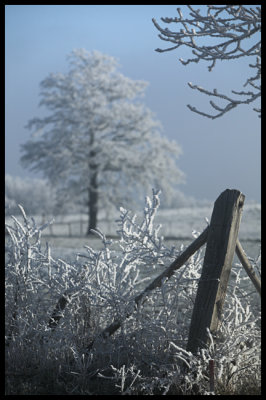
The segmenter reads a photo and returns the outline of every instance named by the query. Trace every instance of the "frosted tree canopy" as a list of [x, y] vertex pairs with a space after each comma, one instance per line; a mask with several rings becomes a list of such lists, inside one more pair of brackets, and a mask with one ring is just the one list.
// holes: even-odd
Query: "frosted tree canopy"
[[183, 174], [175, 163], [182, 151], [179, 146], [162, 135], [160, 123], [140, 99], [144, 94], [148, 82], [130, 79], [119, 72], [117, 60], [113, 57], [95, 51], [91, 53], [83, 49], [73, 50], [69, 57], [69, 70], [65, 73], [52, 73], [41, 82], [40, 103], [48, 112], [45, 117], [30, 120], [27, 127], [33, 131], [31, 138], [22, 147], [22, 165], [41, 172], [58, 190], [58, 194], [64, 202], [71, 201], [83, 202], [89, 209], [90, 228], [95, 228], [98, 207], [108, 207], [112, 204], [119, 206], [123, 202], [131, 202], [145, 193], [151, 187], [162, 189], [165, 195], [170, 196], [177, 184], [183, 180]]

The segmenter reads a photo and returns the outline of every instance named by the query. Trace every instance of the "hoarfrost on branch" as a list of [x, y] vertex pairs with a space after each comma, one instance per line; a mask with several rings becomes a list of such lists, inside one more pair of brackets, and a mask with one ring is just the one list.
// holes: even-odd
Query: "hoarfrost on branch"
[[[208, 62], [208, 70], [212, 71], [218, 60], [235, 60], [244, 57], [251, 57], [255, 58], [255, 62], [248, 65], [254, 72], [246, 81], [243, 85], [244, 88], [248, 87], [250, 89], [240, 91], [232, 90], [233, 94], [239, 96], [238, 98], [227, 96], [215, 89], [210, 91], [190, 82], [187, 84], [192, 88], [214, 98], [221, 99], [226, 101], [226, 106], [218, 106], [214, 101], [210, 101], [210, 104], [217, 113], [211, 114], [200, 111], [195, 107], [187, 105], [190, 110], [206, 117], [213, 119], [220, 117], [234, 108], [241, 104], [250, 104], [261, 97], [261, 42], [260, 38], [261, 26], [261, 10], [260, 6], [227, 5], [207, 5], [207, 11], [206, 15], [202, 15], [201, 10], [188, 5], [189, 13], [189, 18], [184, 18], [181, 9], [177, 8], [179, 17], [171, 18], [160, 18], [166, 24], [177, 23], [181, 29], [174, 31], [167, 28], [163, 29], [154, 18], [152, 20], [155, 26], [159, 31], [159, 38], [172, 44], [170, 48], [162, 49], [159, 48], [155, 50], [159, 52], [164, 52], [178, 49], [182, 46], [188, 47], [192, 51], [193, 57], [186, 60], [180, 58], [180, 62], [184, 65], [194, 62], [195, 63], [202, 61]], [[255, 107], [252, 109], [258, 113], [260, 118], [261, 109]], [[200, 39], [204, 39], [204, 44], [199, 44]], [[211, 44], [206, 45], [207, 41]]]

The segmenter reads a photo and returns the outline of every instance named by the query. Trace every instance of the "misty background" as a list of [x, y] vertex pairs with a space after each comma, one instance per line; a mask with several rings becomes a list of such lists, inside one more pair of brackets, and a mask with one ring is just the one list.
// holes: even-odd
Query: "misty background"
[[[169, 5], [8, 5], [4, 7], [6, 12], [5, 41], [5, 104], [5, 170], [6, 174], [23, 178], [42, 178], [41, 173], [37, 174], [23, 168], [20, 164], [20, 146], [28, 140], [31, 132], [24, 128], [30, 118], [43, 116], [45, 112], [39, 105], [39, 83], [51, 72], [66, 72], [68, 65], [65, 57], [75, 48], [83, 48], [89, 51], [97, 50], [117, 58], [121, 66], [120, 71], [129, 78], [149, 81], [149, 85], [143, 102], [153, 111], [164, 127], [163, 133], [170, 139], [174, 139], [181, 146], [183, 153], [177, 164], [186, 175], [186, 183], [178, 187], [185, 195], [200, 199], [215, 200], [221, 192], [227, 188], [237, 189], [244, 193], [247, 201], [253, 200], [260, 203], [261, 189], [260, 160], [260, 119], [250, 106], [240, 106], [218, 119], [211, 120], [191, 112], [186, 105], [190, 104], [205, 112], [210, 112], [209, 99], [206, 95], [198, 93], [189, 88], [187, 81], [210, 90], [214, 88], [230, 96], [232, 89], [241, 90], [243, 84], [251, 73], [248, 65], [250, 60], [244, 58], [236, 62], [218, 62], [213, 71], [208, 73], [207, 63], [191, 64], [183, 67], [178, 58], [186, 59], [192, 55], [185, 48], [161, 54], [155, 52], [155, 48], [165, 48], [169, 45], [158, 38], [158, 32], [151, 21], [153, 17], [162, 25], [159, 17], [173, 17], [177, 15], [176, 6]], [[183, 14], [187, 13], [182, 5]]]

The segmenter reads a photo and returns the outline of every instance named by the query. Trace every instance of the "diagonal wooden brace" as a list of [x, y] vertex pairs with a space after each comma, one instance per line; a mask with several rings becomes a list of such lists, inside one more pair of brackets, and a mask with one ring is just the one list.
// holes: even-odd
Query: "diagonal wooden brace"
[[[170, 266], [151, 282], [139, 295], [134, 298], [135, 306], [138, 306], [142, 299], [149, 294], [152, 290], [161, 286], [164, 278], [169, 278], [173, 275], [175, 271], [182, 267], [187, 260], [203, 245], [205, 244], [208, 236], [209, 226], [200, 234], [200, 236], [193, 241]], [[87, 351], [91, 349], [96, 339], [107, 338], [120, 328], [123, 321], [115, 321], [106, 328], [91, 342], [87, 348]], [[128, 313], [125, 318], [129, 318], [132, 313]]]

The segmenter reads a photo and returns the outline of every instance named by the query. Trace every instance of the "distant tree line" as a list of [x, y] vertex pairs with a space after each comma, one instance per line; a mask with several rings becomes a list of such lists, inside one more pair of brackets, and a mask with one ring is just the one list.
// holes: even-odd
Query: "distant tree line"
[[16, 215], [21, 213], [17, 205], [21, 203], [27, 214], [31, 215], [38, 214], [55, 214], [57, 206], [55, 195], [55, 192], [51, 185], [45, 179], [36, 179], [16, 177], [6, 174], [5, 177], [5, 211], [6, 215]]
[[[20, 211], [17, 205], [21, 204], [28, 216], [35, 215], [54, 215], [85, 212], [82, 206], [75, 202], [63, 204], [59, 204], [57, 200], [56, 191], [48, 181], [44, 179], [24, 177], [26, 178], [16, 177], [6, 174], [5, 177], [5, 215], [20, 215]], [[175, 196], [170, 203], [162, 200], [160, 208], [172, 208], [193, 207], [207, 204], [207, 201], [197, 200], [191, 196], [187, 196], [181, 191], [177, 190]], [[163, 192], [161, 197], [163, 198]]]

